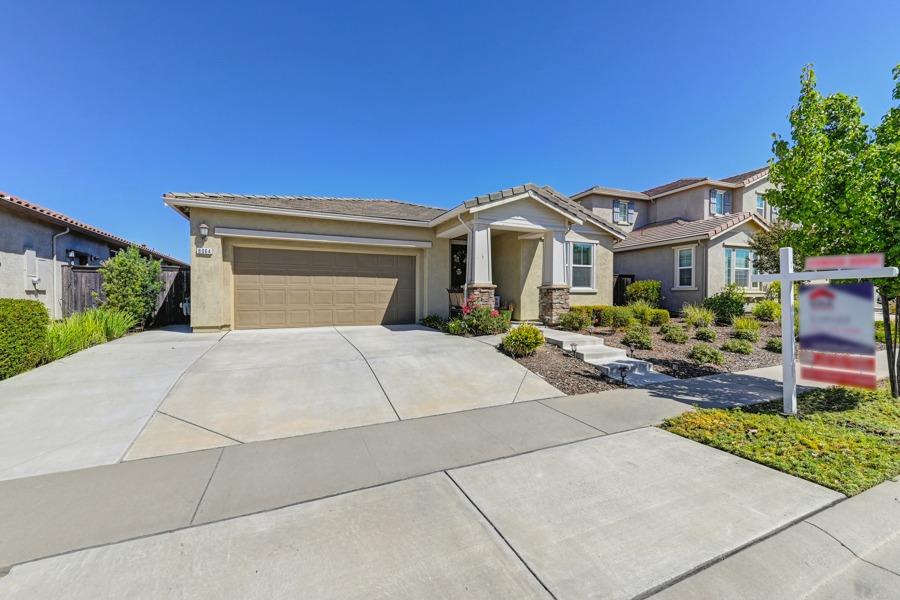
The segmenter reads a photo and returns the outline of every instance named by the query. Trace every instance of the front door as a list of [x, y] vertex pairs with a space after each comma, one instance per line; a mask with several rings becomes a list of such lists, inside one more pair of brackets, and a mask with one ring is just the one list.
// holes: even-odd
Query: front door
[[451, 243], [450, 260], [450, 285], [451, 289], [457, 289], [462, 290], [466, 282], [467, 245], [463, 244]]

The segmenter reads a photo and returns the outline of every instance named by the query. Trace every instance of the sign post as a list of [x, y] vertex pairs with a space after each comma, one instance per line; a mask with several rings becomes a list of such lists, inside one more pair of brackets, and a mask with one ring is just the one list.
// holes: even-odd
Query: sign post
[[[806, 264], [807, 268], [831, 268], [835, 270], [793, 272], [793, 248], [780, 248], [780, 274], [751, 275], [751, 281], [763, 283], [780, 282], [781, 290], [781, 311], [783, 378], [783, 412], [791, 416], [797, 412], [795, 355], [794, 348], [794, 301], [793, 282], [813, 280], [872, 278], [889, 278], [898, 276], [898, 267], [873, 266], [883, 264], [883, 256], [869, 255], [830, 257], [819, 257], [808, 259]], [[848, 359], [843, 364], [857, 364]], [[852, 268], [859, 265], [863, 268]]]

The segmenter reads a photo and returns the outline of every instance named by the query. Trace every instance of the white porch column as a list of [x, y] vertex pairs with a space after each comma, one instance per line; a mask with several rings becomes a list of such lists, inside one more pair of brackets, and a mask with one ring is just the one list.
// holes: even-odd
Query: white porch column
[[469, 285], [492, 284], [490, 228], [488, 224], [476, 222], [472, 225], [472, 231], [469, 235], [468, 255], [470, 260], [469, 279]]
[[566, 285], [565, 269], [565, 254], [566, 248], [564, 231], [548, 231], [544, 233], [543, 254], [543, 275], [542, 282], [544, 286], [562, 286]]

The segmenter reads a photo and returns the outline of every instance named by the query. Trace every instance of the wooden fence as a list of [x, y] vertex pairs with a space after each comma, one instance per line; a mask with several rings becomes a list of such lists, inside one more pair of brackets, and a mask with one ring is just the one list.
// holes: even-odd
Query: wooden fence
[[[102, 277], [97, 266], [73, 266], [63, 265], [62, 270], [62, 313], [66, 316], [97, 306], [102, 302]], [[157, 301], [156, 311], [151, 322], [151, 326], [160, 326], [189, 323], [189, 318], [184, 315], [180, 305], [190, 294], [190, 270], [185, 267], [162, 265], [162, 277], [164, 284]]]

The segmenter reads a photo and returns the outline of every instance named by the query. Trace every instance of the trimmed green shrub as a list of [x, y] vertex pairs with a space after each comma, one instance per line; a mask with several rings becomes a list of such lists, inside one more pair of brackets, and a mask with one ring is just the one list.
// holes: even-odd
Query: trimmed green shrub
[[675, 323], [664, 323], [659, 327], [658, 331], [661, 335], [665, 335], [667, 333], [672, 329], [680, 326]]
[[641, 323], [637, 322], [628, 326], [625, 334], [622, 339], [622, 343], [632, 348], [639, 349], [652, 349], [652, 337], [649, 327]]
[[451, 335], [465, 336], [469, 334], [469, 330], [467, 324], [463, 319], [456, 318], [449, 321], [446, 325], [446, 332]]
[[731, 336], [736, 339], [745, 340], [752, 342], [758, 341], [759, 337], [759, 333], [761, 326], [758, 320], [752, 317], [738, 317], [733, 320], [733, 329]]
[[772, 337], [767, 340], [765, 345], [765, 349], [769, 351], [777, 353], [781, 353], [783, 349], [783, 345], [781, 337]]
[[615, 306], [603, 306], [594, 311], [598, 316], [597, 322], [600, 326], [609, 327], [616, 329], [620, 329], [626, 327], [634, 317], [629, 307]]
[[445, 326], [445, 320], [441, 317], [437, 315], [426, 315], [420, 322], [423, 326], [442, 331]]
[[139, 325], [144, 325], [152, 318], [156, 305], [158, 296], [164, 285], [161, 279], [161, 261], [142, 257], [138, 249], [132, 246], [105, 261], [99, 269], [102, 278], [103, 306], [127, 313], [133, 316]]
[[762, 321], [775, 321], [781, 317], [781, 310], [780, 303], [773, 300], [762, 300], [753, 306], [752, 312], [753, 316]]
[[514, 357], [518, 357], [527, 356], [533, 354], [536, 349], [544, 344], [545, 339], [541, 331], [533, 325], [526, 323], [514, 328], [503, 338], [501, 346], [506, 353]]
[[49, 318], [47, 310], [41, 302], [35, 300], [13, 299], [0, 299], [0, 380], [8, 378], [37, 366], [45, 356]]
[[722, 349], [728, 352], [748, 355], [753, 352], [753, 346], [749, 341], [742, 339], [727, 339], [722, 345]]
[[716, 331], [710, 328], [706, 327], [700, 327], [695, 332], [695, 338], [703, 341], [710, 342], [715, 340], [717, 336]]
[[667, 328], [667, 330], [663, 335], [663, 339], [667, 342], [681, 344], [686, 343], [689, 338], [688, 334], [683, 327], [677, 325], [673, 325]]
[[640, 300], [631, 303], [626, 307], [631, 311], [631, 315], [645, 325], [650, 324], [651, 316], [654, 310], [654, 307], [645, 301]]
[[558, 324], [559, 328], [570, 331], [578, 331], [586, 329], [592, 325], [592, 317], [585, 312], [584, 311], [570, 311], [564, 313], [559, 316]]
[[780, 299], [781, 285], [779, 281], [775, 281], [770, 284], [766, 289], [765, 294], [766, 298], [770, 300], [774, 300], [778, 301]]
[[654, 280], [643, 280], [633, 282], [626, 287], [625, 294], [626, 300], [629, 304], [634, 302], [641, 301], [646, 303], [653, 307], [658, 307], [662, 299], [662, 292], [661, 294], [662, 285], [660, 281]]
[[729, 284], [720, 292], [703, 300], [703, 306], [712, 310], [715, 314], [716, 323], [723, 325], [730, 325], [735, 317], [738, 317], [744, 314], [744, 304], [745, 304], [743, 288], [734, 284]]
[[671, 317], [669, 311], [665, 309], [653, 309], [650, 314], [649, 320], [649, 324], [655, 326], [660, 326], [668, 323]]
[[76, 313], [67, 318], [50, 324], [47, 334], [47, 360], [56, 360], [85, 349], [89, 347], [107, 342], [122, 336], [135, 326], [136, 320], [133, 315], [120, 311], [104, 308], [95, 308], [80, 313]]
[[688, 355], [693, 360], [694, 360], [700, 364], [711, 364], [720, 365], [724, 363], [724, 356], [721, 351], [714, 347], [704, 343], [699, 343], [692, 347], [692, 348]]
[[693, 327], [708, 327], [713, 324], [715, 317], [715, 313], [710, 309], [701, 306], [689, 304], [685, 304], [682, 309], [684, 318], [687, 324]]

